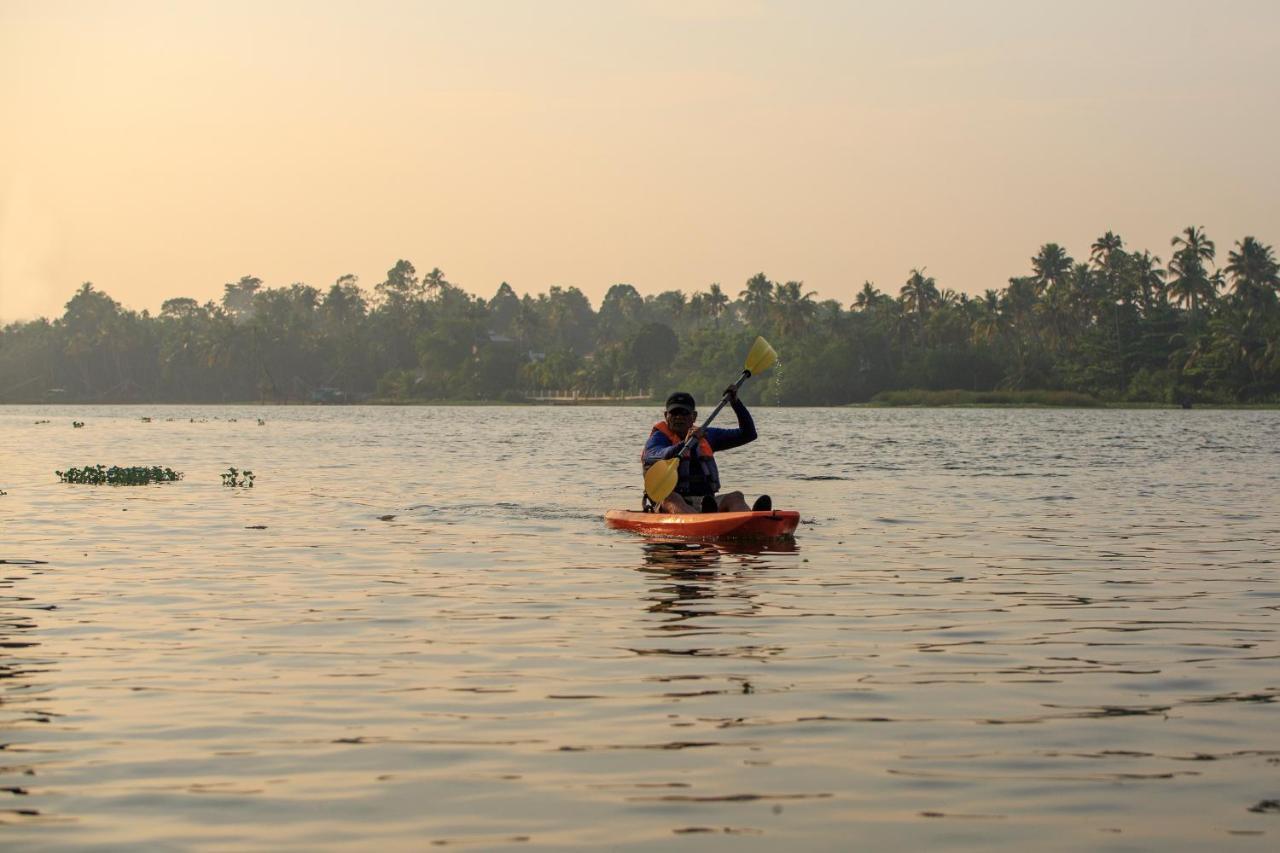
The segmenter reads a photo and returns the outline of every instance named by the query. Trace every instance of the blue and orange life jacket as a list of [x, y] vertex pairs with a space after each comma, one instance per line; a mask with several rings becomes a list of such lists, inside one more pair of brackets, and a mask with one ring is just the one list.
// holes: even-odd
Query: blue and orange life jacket
[[[720, 488], [718, 468], [712, 447], [704, 435], [696, 445], [696, 453], [689, 459], [680, 458], [678, 470], [678, 480], [674, 491], [683, 496], [698, 496], [717, 493]], [[684, 442], [663, 420], [654, 424], [653, 429], [661, 433], [676, 447]]]

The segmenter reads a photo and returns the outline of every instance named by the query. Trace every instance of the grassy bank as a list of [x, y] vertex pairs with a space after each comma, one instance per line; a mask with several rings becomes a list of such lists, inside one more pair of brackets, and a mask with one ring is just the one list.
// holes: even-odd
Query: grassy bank
[[948, 390], [935, 391], [912, 389], [910, 390], [881, 392], [872, 398], [871, 405], [891, 407], [916, 406], [940, 407], [945, 406], [1031, 406], [1074, 407], [1103, 407], [1107, 404], [1089, 395], [1074, 392], [1033, 390], [1017, 391], [982, 391]]

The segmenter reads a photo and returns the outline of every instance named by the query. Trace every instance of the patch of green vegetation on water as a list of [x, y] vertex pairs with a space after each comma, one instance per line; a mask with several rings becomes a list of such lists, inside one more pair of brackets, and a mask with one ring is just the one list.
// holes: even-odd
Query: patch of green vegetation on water
[[124, 486], [148, 485], [152, 483], [176, 481], [183, 478], [183, 474], [170, 468], [157, 466], [134, 466], [126, 467], [114, 466], [108, 467], [100, 464], [81, 468], [70, 468], [65, 471], [54, 471], [61, 482], [75, 484]]
[[255, 476], [252, 471], [248, 470], [241, 471], [231, 466], [227, 472], [221, 475], [222, 481], [222, 485], [227, 487], [248, 488], [253, 488]]

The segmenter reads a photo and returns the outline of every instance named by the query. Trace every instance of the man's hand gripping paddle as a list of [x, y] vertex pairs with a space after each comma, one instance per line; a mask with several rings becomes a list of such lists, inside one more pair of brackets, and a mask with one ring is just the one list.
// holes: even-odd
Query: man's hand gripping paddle
[[[692, 446], [691, 435], [682, 443], [680, 452], [672, 458], [656, 462], [647, 469], [644, 476], [645, 492], [654, 504], [659, 507], [675, 488], [678, 482], [680, 456]], [[732, 387], [735, 392], [749, 377], [762, 373], [776, 362], [777, 354], [769, 344], [761, 337], [757, 337], [746, 358], [743, 371]], [[717, 406], [703, 422], [702, 427], [708, 426], [729, 400], [729, 395], [727, 391]]]

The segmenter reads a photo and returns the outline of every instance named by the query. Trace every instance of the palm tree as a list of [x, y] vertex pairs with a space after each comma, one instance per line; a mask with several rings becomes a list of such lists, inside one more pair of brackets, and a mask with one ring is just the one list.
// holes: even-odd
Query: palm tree
[[440, 298], [445, 291], [452, 286], [447, 280], [443, 271], [435, 266], [430, 272], [423, 276], [420, 283], [422, 292], [429, 298]]
[[811, 297], [816, 296], [816, 291], [802, 292], [802, 282], [790, 281], [777, 287], [777, 294], [775, 308], [779, 320], [778, 325], [781, 332], [785, 335], [793, 335], [803, 330], [816, 314], [816, 305]]
[[1174, 276], [1169, 286], [1169, 291], [1176, 301], [1189, 308], [1193, 319], [1198, 318], [1201, 306], [1211, 302], [1216, 295], [1217, 283], [1205, 268], [1205, 263], [1214, 261], [1215, 254], [1215, 243], [1206, 237], [1202, 228], [1189, 226], [1179, 235], [1172, 238], [1171, 245], [1175, 251], [1169, 265], [1169, 272]]
[[1046, 318], [1046, 328], [1054, 341], [1062, 341], [1067, 335], [1068, 318], [1075, 313], [1076, 295], [1068, 285], [1075, 261], [1059, 244], [1049, 243], [1041, 246], [1040, 251], [1031, 259], [1033, 273], [1031, 280], [1039, 295], [1046, 297], [1040, 309]]
[[775, 285], [762, 273], [758, 273], [747, 281], [745, 290], [739, 292], [747, 322], [751, 325], [757, 327], [763, 326], [770, 313]]
[[1227, 265], [1224, 270], [1231, 278], [1236, 298], [1248, 308], [1252, 308], [1275, 304], [1280, 280], [1280, 272], [1271, 247], [1261, 243], [1251, 236], [1247, 236], [1237, 243], [1237, 248], [1229, 253]]
[[938, 305], [941, 307], [957, 307], [962, 306], [968, 302], [969, 297], [965, 294], [961, 293], [949, 288], [939, 290]]
[[1206, 237], [1203, 227], [1189, 226], [1183, 230], [1182, 234], [1171, 238], [1171, 246], [1180, 251], [1186, 251], [1203, 261], [1213, 262], [1215, 256], [1216, 248], [1214, 242]]
[[885, 295], [877, 289], [873, 283], [869, 281], [865, 281], [861, 289], [855, 297], [853, 304], [856, 309], [861, 310], [865, 310], [878, 303]]
[[974, 341], [987, 344], [993, 343], [999, 336], [1003, 327], [1003, 323], [1000, 308], [1000, 295], [995, 289], [987, 289], [980, 300], [974, 300], [977, 306], [977, 317], [972, 324], [972, 336]]
[[1134, 285], [1140, 295], [1143, 307], [1144, 314], [1149, 315], [1153, 310], [1167, 305], [1166, 272], [1160, 267], [1161, 259], [1145, 251], [1130, 255], [1128, 273], [1132, 276]]
[[709, 286], [706, 298], [706, 305], [708, 313], [713, 320], [713, 323], [718, 329], [719, 319], [724, 312], [729, 303], [729, 298], [723, 292], [719, 283], [713, 283]]
[[[1122, 275], [1129, 256], [1123, 251], [1121, 239], [1109, 231], [1091, 246], [1092, 268], [1084, 264], [1077, 265], [1075, 277], [1078, 300], [1086, 307], [1085, 321], [1095, 317], [1100, 324], [1107, 321], [1105, 314], [1110, 314], [1110, 323], [1114, 331], [1116, 364], [1120, 391], [1128, 387], [1127, 353], [1125, 328], [1132, 325], [1132, 305], [1135, 292], [1131, 278]], [[1126, 321], [1122, 323], [1122, 313]]]
[[1109, 299], [1118, 301], [1127, 306], [1135, 300], [1137, 289], [1132, 277], [1124, 274], [1130, 259], [1129, 255], [1123, 250], [1123, 239], [1109, 230], [1091, 245], [1090, 260], [1095, 271], [1099, 273]]
[[923, 269], [912, 269], [907, 281], [900, 290], [900, 298], [910, 314], [914, 314], [922, 322], [928, 311], [940, 301], [940, 293], [933, 278], [925, 276]]
[[1033, 277], [1012, 277], [1000, 301], [1001, 314], [1010, 328], [1015, 360], [1012, 373], [1006, 380], [1012, 387], [1021, 387], [1028, 376], [1031, 350], [1041, 350], [1041, 338], [1037, 318], [1040, 313], [1040, 288]]
[[1052, 287], [1060, 286], [1065, 282], [1072, 268], [1074, 261], [1061, 246], [1055, 243], [1043, 244], [1037, 256], [1032, 257], [1033, 279], [1041, 292]]
[[1091, 245], [1090, 259], [1094, 264], [1096, 269], [1100, 270], [1107, 267], [1111, 258], [1123, 250], [1123, 239], [1109, 230]]

